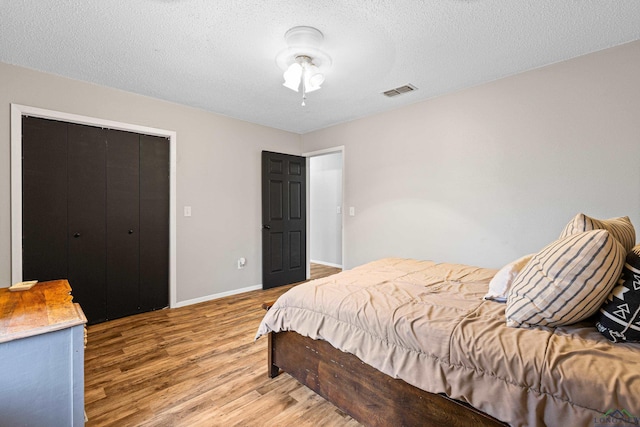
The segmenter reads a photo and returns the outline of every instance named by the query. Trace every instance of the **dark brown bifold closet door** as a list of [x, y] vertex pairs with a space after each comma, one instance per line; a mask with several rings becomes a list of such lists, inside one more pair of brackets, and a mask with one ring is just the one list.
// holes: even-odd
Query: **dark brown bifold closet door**
[[107, 283], [107, 318], [112, 319], [137, 313], [139, 309], [139, 252], [140, 220], [139, 201], [140, 197], [139, 184], [139, 134], [113, 130], [107, 130], [106, 183], [106, 220], [107, 228], [106, 237], [107, 259], [106, 263]]
[[[67, 277], [73, 289], [74, 301], [79, 302], [91, 324], [107, 320], [106, 279], [106, 197], [105, 193], [106, 173], [105, 169], [106, 151], [106, 134], [104, 129], [68, 123], [68, 137], [67, 141], [68, 151], [68, 214], [68, 272]], [[46, 280], [51, 278], [37, 276], [37, 280]]]
[[28, 117], [23, 117], [22, 172], [22, 215], [23, 280], [32, 280], [40, 278], [58, 279], [67, 278], [67, 123]]
[[74, 301], [80, 303], [90, 324], [168, 306], [169, 254], [169, 140], [163, 138], [44, 119], [23, 117], [23, 280], [49, 280], [67, 278], [73, 289]]
[[[170, 208], [169, 199], [170, 177], [169, 168], [170, 160], [169, 141], [165, 138], [140, 134], [140, 287], [140, 297], [141, 311], [150, 311], [168, 306], [169, 294], [168, 286], [169, 280], [169, 216]], [[157, 286], [158, 282], [165, 286]]]

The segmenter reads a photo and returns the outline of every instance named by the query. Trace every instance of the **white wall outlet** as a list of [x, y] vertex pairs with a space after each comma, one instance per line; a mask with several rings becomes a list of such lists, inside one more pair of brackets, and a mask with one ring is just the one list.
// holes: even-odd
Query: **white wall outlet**
[[336, 208], [337, 214], [341, 214], [342, 211], [341, 206], [337, 206], [337, 210]]
[[191, 217], [192, 213], [191, 208], [191, 206], [184, 206], [184, 216], [187, 217]]
[[242, 257], [240, 257], [237, 261], [237, 267], [238, 269], [242, 269], [245, 268], [246, 264], [246, 258]]
[[349, 215], [351, 216], [355, 216], [355, 207], [349, 207]]

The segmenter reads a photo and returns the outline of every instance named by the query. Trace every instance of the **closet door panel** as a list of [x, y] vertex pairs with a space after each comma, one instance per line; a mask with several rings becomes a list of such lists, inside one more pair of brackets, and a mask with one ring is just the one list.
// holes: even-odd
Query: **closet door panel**
[[139, 188], [139, 135], [123, 131], [107, 130], [107, 184], [106, 189], [107, 203], [107, 319], [119, 318], [139, 312], [139, 243], [140, 239], [139, 206], [140, 193]]
[[67, 123], [32, 117], [23, 117], [22, 156], [22, 238], [23, 260], [23, 280], [38, 280], [43, 281], [67, 278]]
[[106, 320], [106, 199], [105, 195], [106, 175], [105, 170], [106, 152], [105, 129], [73, 124], [68, 125], [68, 279], [73, 289], [74, 301], [81, 305], [90, 323], [95, 323]]
[[145, 311], [167, 307], [169, 298], [168, 290], [169, 274], [169, 140], [161, 137], [141, 135], [140, 141], [140, 278], [141, 308]]

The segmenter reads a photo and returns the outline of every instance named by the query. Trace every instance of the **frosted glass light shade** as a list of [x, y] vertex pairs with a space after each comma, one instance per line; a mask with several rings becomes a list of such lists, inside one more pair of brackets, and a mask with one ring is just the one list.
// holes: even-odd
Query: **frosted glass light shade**
[[324, 75], [320, 73], [318, 67], [308, 62], [300, 61], [290, 65], [283, 75], [285, 81], [284, 81], [283, 85], [288, 88], [297, 92], [298, 92], [302, 82], [304, 93], [312, 92], [321, 88], [321, 85], [324, 81]]
[[320, 89], [321, 85], [324, 81], [324, 75], [320, 73], [318, 68], [314, 65], [310, 65], [305, 71], [304, 75], [305, 77], [305, 86], [306, 92], [311, 92]]
[[302, 66], [297, 62], [290, 65], [283, 75], [285, 81], [284, 81], [283, 85], [288, 88], [297, 92], [300, 85], [301, 80], [302, 76]]

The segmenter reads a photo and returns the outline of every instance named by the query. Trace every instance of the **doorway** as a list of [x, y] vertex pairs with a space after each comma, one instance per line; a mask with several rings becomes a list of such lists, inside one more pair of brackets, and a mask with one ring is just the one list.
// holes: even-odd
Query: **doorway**
[[309, 196], [307, 202], [308, 221], [307, 236], [309, 259], [307, 273], [307, 277], [311, 277], [311, 263], [343, 269], [344, 245], [343, 227], [344, 221], [344, 147], [340, 146], [302, 154], [307, 158], [308, 184], [308, 192]]

